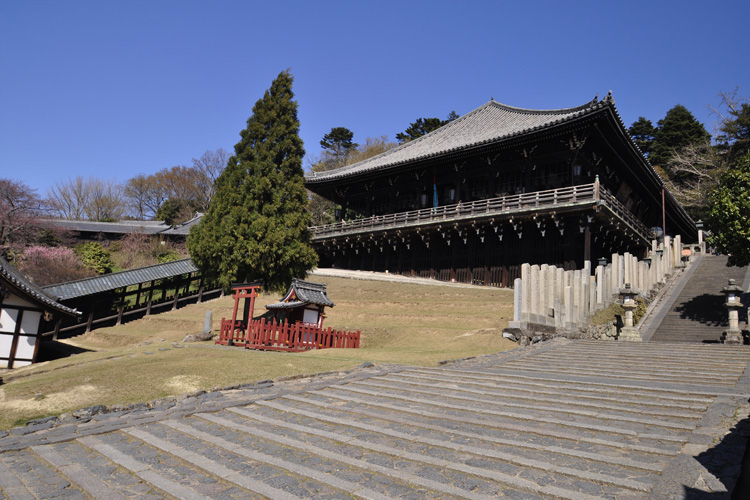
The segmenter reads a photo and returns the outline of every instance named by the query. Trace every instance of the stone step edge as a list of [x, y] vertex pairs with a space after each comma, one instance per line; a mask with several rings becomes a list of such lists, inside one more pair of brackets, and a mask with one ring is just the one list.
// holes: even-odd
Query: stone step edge
[[[462, 410], [469, 410], [485, 414], [520, 419], [579, 428], [632, 436], [647, 436], [664, 440], [680, 442], [682, 438], [675, 436], [659, 434], [652, 434], [627, 430], [608, 425], [603, 425], [586, 422], [574, 422], [549, 416], [535, 416], [528, 413], [487, 409], [424, 399], [415, 397], [397, 395], [392, 392], [372, 391], [347, 385], [334, 387], [329, 389], [344, 390], [377, 397], [397, 399], [453, 409]], [[678, 429], [690, 433], [699, 422], [692, 425], [680, 424], [644, 419], [638, 419], [626, 418], [615, 415], [606, 414], [600, 415], [582, 415], [582, 412], [571, 412], [594, 419], [606, 419], [621, 422], [639, 423], [645, 425], [658, 426], [669, 429]], [[475, 398], [473, 402], [481, 401]], [[463, 400], [470, 401], [467, 397]]]
[[90, 436], [86, 436], [76, 439], [79, 443], [97, 452], [105, 457], [118, 466], [128, 470], [153, 487], [158, 489], [172, 496], [186, 500], [207, 500], [207, 497], [193, 490], [171, 480], [152, 470], [149, 465], [121, 452], [113, 447], [101, 441], [98, 437]]
[[[389, 378], [384, 380], [376, 381], [369, 380], [361, 385], [380, 387], [386, 387], [401, 388], [406, 384], [427, 389], [439, 389], [445, 391], [456, 391], [495, 398], [505, 401], [510, 400], [518, 400], [540, 402], [548, 404], [559, 404], [559, 409], [574, 407], [594, 408], [640, 415], [669, 417], [679, 419], [700, 419], [705, 408], [691, 413], [675, 411], [671, 412], [661, 411], [651, 408], [645, 410], [634, 407], [629, 407], [599, 402], [582, 401], [575, 398], [540, 396], [524, 396], [513, 393], [501, 392], [502, 388], [498, 387], [493, 390], [486, 390], [472, 389], [468, 387], [451, 387], [450, 384], [442, 383], [431, 384], [416, 382], [412, 380], [400, 381]], [[514, 405], [520, 407], [527, 407], [516, 403], [505, 402], [501, 404]], [[387, 383], [393, 385], [383, 385]]]
[[[684, 410], [693, 410], [703, 413], [710, 403], [710, 399], [701, 405], [678, 404], [662, 401], [657, 402], [640, 400], [635, 398], [625, 399], [602, 395], [580, 394], [572, 394], [565, 392], [557, 392], [550, 389], [544, 390], [548, 385], [537, 384], [530, 388], [516, 384], [512, 386], [508, 385], [502, 386], [495, 383], [479, 381], [473, 378], [464, 378], [459, 381], [443, 376], [436, 377], [434, 373], [430, 373], [430, 376], [412, 373], [403, 372], [387, 376], [387, 380], [404, 378], [409, 382], [413, 379], [434, 381], [439, 380], [446, 383], [454, 383], [459, 382], [463, 385], [476, 386], [496, 390], [511, 389], [515, 392], [529, 393], [531, 396], [516, 396], [521, 399], [537, 399], [533, 396], [540, 394], [553, 396], [557, 395], [561, 398], [571, 398], [588, 400], [627, 403], [627, 404], [665, 408], [672, 408]], [[575, 387], [570, 389], [560, 389], [564, 391], [575, 391]], [[554, 399], [549, 397], [549, 401], [557, 401]], [[589, 405], [595, 405], [592, 401]], [[513, 395], [508, 397], [517, 397]]]
[[[668, 450], [663, 447], [655, 447], [637, 444], [625, 443], [618, 441], [585, 436], [581, 436], [577, 434], [554, 430], [537, 428], [523, 425], [497, 421], [492, 421], [449, 415], [443, 415], [428, 411], [394, 405], [353, 397], [336, 394], [329, 394], [324, 396], [344, 401], [350, 402], [363, 406], [371, 406], [408, 414], [420, 416], [431, 419], [439, 419], [466, 424], [505, 430], [548, 437], [575, 442], [577, 441], [612, 448], [637, 451], [650, 454], [672, 456], [680, 450]], [[287, 399], [306, 402], [306, 399], [295, 395], [287, 395], [282, 399]]]
[[[706, 396], [699, 398], [691, 397], [686, 394], [674, 395], [675, 396], [659, 394], [655, 395], [650, 392], [645, 392], [648, 388], [644, 387], [640, 387], [628, 393], [632, 396], [645, 397], [653, 399], [672, 401], [684, 401], [705, 407], [711, 404], [713, 400], [713, 396]], [[599, 388], [586, 386], [582, 386], [576, 381], [555, 380], [559, 385], [555, 387], [565, 390], [572, 390], [590, 394], [611, 393], [609, 388]], [[449, 373], [453, 377], [459, 377], [464, 381], [476, 380], [476, 374], [481, 373], [484, 379], [496, 378], [497, 383], [509, 380], [508, 376], [496, 377], [491, 377], [492, 374], [488, 372], [470, 372], [470, 374], [466, 374], [456, 371], [443, 373]], [[543, 381], [537, 377], [523, 377], [523, 380], [517, 379], [511, 377], [515, 386], [522, 386], [540, 387], [550, 388], [549, 380]], [[438, 369], [422, 368], [409, 371], [428, 374], [441, 373]]]
[[42, 460], [48, 463], [68, 478], [72, 484], [76, 484], [89, 495], [98, 500], [126, 500], [127, 497], [119, 493], [119, 491], [113, 489], [95, 475], [77, 463], [73, 462], [53, 449], [52, 445], [42, 445], [29, 448]]
[[[359, 408], [345, 407], [336, 410], [349, 414], [358, 414], [374, 419], [436, 431], [448, 435], [454, 435], [472, 438], [502, 445], [524, 448], [591, 460], [598, 460], [598, 457], [606, 457], [611, 463], [631, 468], [653, 471], [654, 461], [643, 462], [636, 460], [611, 456], [592, 452], [577, 450], [556, 445], [543, 445], [535, 443], [519, 441], [515, 439], [501, 438], [436, 425], [395, 416], [391, 414], [386, 415], [381, 412], [369, 411]], [[329, 409], [330, 404], [301, 396], [289, 396], [284, 398], [313, 406]], [[572, 435], [567, 437], [560, 435], [546, 435], [546, 436], [575, 443], [582, 440]], [[610, 448], [624, 449], [628, 447], [616, 442], [620, 446], [604, 445], [598, 445]], [[659, 456], [672, 456], [660, 450], [656, 450]], [[649, 451], [630, 449], [629, 450], [651, 455]], [[463, 423], [474, 424], [472, 419], [468, 419]], [[599, 444], [592, 440], [588, 440], [588, 444]], [[451, 421], [462, 421], [462, 419], [455, 418]], [[282, 404], [275, 400], [274, 404]]]
[[526, 375], [518, 371], [506, 372], [501, 370], [499, 371], [486, 371], [454, 370], [457, 372], [471, 374], [481, 375], [485, 377], [492, 376], [514, 379], [521, 379], [542, 380], [561, 383], [585, 383], [591, 386], [609, 387], [619, 389], [649, 390], [661, 393], [682, 394], [686, 396], [697, 395], [713, 397], [720, 396], [735, 396], [750, 397], [750, 394], [741, 394], [719, 391], [721, 390], [708, 390], [696, 388], [672, 388], [632, 384], [618, 383], [596, 382], [588, 380], [584, 381], [572, 379], [547, 377], [541, 377], [536, 374], [532, 375]]
[[4, 492], [9, 499], [16, 500], [37, 500], [37, 497], [28, 490], [26, 486], [17, 475], [0, 460], [0, 492]]
[[[536, 483], [532, 481], [503, 473], [437, 458], [397, 449], [390, 446], [366, 442], [356, 438], [342, 439], [344, 437], [334, 433], [310, 428], [305, 426], [283, 422], [270, 422], [246, 409], [232, 408], [232, 412], [265, 424], [282, 427], [340, 442], [371, 451], [397, 457], [401, 459], [459, 472], [493, 481], [514, 489], [530, 493], [546, 495], [561, 499], [570, 500], [581, 498], [592, 498], [578, 492]], [[265, 439], [276, 440], [278, 443], [303, 449], [309, 448], [316, 449], [320, 448], [285, 437], [281, 436], [246, 425], [233, 423], [235, 428], [252, 434]], [[352, 461], [349, 457], [340, 454], [340, 461]]]
[[[304, 416], [327, 423], [333, 423], [343, 427], [351, 427], [411, 442], [416, 442], [490, 458], [494, 458], [524, 467], [541, 468], [545, 470], [585, 480], [592, 480], [602, 483], [634, 489], [632, 485], [626, 484], [618, 479], [612, 480], [609, 476], [605, 477], [600, 473], [591, 473], [568, 467], [560, 467], [550, 463], [518, 456], [511, 453], [503, 453], [473, 446], [450, 443], [447, 439], [439, 440], [412, 435], [350, 420], [301, 409], [273, 401], [267, 401], [257, 405], [274, 409], [281, 412]], [[580, 458], [590, 461], [606, 463], [610, 465], [617, 465], [650, 472], [654, 472], [654, 463], [637, 461], [617, 458], [590, 452], [576, 452], [570, 453], [560, 447], [543, 446], [530, 444], [515, 440], [488, 439], [484, 436], [474, 433], [458, 432], [451, 430], [450, 435], [460, 435], [504, 445], [530, 449], [547, 453], [555, 452], [571, 457]], [[250, 410], [237, 408], [232, 410], [244, 415]], [[590, 474], [595, 474], [603, 477], [595, 477]], [[375, 414], [370, 416], [378, 418]]]
[[[270, 441], [279, 443], [296, 449], [300, 449], [308, 453], [357, 467], [364, 470], [384, 475], [405, 483], [423, 487], [439, 492], [473, 500], [488, 500], [495, 497], [479, 494], [463, 490], [451, 485], [442, 483], [367, 462], [363, 460], [337, 454], [309, 444], [282, 438], [281, 436], [275, 436], [212, 414], [198, 413], [193, 416], [198, 417], [221, 426], [234, 429]], [[227, 410], [233, 411], [234, 407]]]
[[[294, 475], [303, 476], [361, 498], [388, 500], [392, 498], [356, 484], [339, 478], [329, 473], [323, 472], [262, 453], [246, 449], [239, 445], [184, 424], [175, 420], [167, 420], [160, 423], [173, 429], [218, 447], [252, 460], [268, 464], [287, 471]], [[225, 471], [221, 476], [221, 464], [196, 453], [192, 452], [143, 430], [130, 427], [122, 431], [166, 452], [188, 461], [193, 465], [226, 479], [242, 474], [234, 470], [228, 469], [232, 473], [227, 476]], [[277, 498], [280, 491], [283, 496], [291, 494], [266, 485], [260, 481], [244, 478], [253, 483], [242, 487], [272, 498]]]

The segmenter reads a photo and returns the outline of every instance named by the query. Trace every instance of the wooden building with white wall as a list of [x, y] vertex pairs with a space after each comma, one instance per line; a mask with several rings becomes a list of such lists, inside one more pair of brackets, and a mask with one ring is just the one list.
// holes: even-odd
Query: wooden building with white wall
[[36, 359], [41, 341], [40, 335], [45, 323], [50, 323], [62, 316], [76, 317], [80, 315], [78, 311], [62, 305], [44, 292], [5, 260], [0, 257], [0, 368], [15, 368], [33, 363]]

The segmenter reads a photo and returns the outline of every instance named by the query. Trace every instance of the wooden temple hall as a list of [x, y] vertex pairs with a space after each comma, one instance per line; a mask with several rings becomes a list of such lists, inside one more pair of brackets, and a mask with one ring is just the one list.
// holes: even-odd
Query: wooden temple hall
[[685, 242], [698, 240], [695, 225], [632, 140], [619, 115], [611, 94], [574, 108], [551, 110], [520, 109], [491, 101], [431, 133], [365, 161], [326, 172], [312, 173], [305, 178], [307, 188], [341, 206], [337, 223], [310, 228], [323, 266], [379, 271], [498, 286], [511, 286], [523, 263], [556, 265], [569, 269], [582, 269], [584, 261], [610, 257], [615, 252], [645, 256], [657, 227], [669, 234], [680, 234]]

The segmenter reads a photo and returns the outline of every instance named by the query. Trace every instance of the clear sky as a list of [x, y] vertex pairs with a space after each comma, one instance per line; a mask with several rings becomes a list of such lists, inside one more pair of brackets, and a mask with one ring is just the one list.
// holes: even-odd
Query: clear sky
[[445, 117], [453, 110], [463, 115], [491, 99], [518, 107], [545, 109], [578, 106], [611, 90], [626, 126], [642, 115], [656, 123], [674, 104], [684, 104], [711, 132], [715, 119], [706, 106], [718, 104], [717, 92], [740, 88], [740, 94], [750, 98], [750, 40], [746, 31], [750, 1], [724, 1], [559, 1], [359, 1], [111, 0], [0, 0], [0, 177], [19, 179], [43, 194], [55, 182], [80, 175], [125, 181], [138, 173], [151, 174], [165, 167], [188, 164], [208, 149], [233, 150], [253, 106], [281, 70], [291, 69], [307, 155], [319, 155], [321, 137], [336, 125], [352, 129], [356, 143], [370, 136], [388, 135], [390, 139], [419, 117]]

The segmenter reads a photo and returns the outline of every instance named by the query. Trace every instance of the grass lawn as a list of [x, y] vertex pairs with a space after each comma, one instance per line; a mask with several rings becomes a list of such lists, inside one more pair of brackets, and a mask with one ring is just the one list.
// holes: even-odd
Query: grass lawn
[[[441, 360], [481, 355], [511, 349], [516, 345], [502, 337], [502, 330], [512, 316], [512, 291], [478, 287], [430, 286], [314, 276], [311, 280], [328, 283], [328, 295], [337, 305], [326, 310], [325, 325], [339, 329], [362, 330], [362, 340], [360, 349], [329, 349], [295, 353], [264, 352], [216, 346], [211, 342], [180, 344], [185, 335], [202, 330], [205, 312], [212, 309], [214, 330], [218, 329], [221, 317], [231, 317], [233, 300], [227, 297], [153, 316], [115, 327], [99, 329], [66, 342], [90, 351], [65, 358], [4, 372], [0, 389], [0, 429], [7, 429], [33, 418], [59, 414], [95, 404], [107, 405], [137, 403], [190, 392], [291, 375], [350, 369], [364, 362], [434, 366]], [[263, 294], [256, 302], [256, 317], [265, 312], [263, 305], [278, 301], [279, 294]]]

